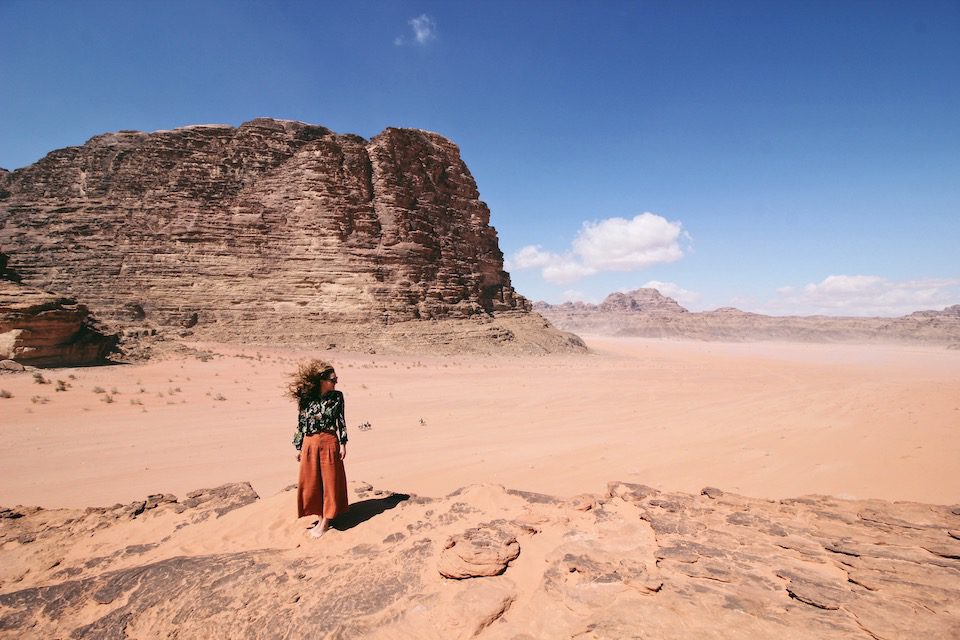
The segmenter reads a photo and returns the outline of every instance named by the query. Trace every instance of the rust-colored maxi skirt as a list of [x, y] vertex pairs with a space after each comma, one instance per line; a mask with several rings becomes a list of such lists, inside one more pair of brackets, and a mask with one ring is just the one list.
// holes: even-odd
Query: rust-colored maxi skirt
[[339, 443], [335, 435], [328, 433], [320, 433], [305, 437], [301, 448], [297, 500], [299, 517], [315, 515], [331, 519], [344, 512], [348, 507], [347, 486], [344, 467], [340, 455]]

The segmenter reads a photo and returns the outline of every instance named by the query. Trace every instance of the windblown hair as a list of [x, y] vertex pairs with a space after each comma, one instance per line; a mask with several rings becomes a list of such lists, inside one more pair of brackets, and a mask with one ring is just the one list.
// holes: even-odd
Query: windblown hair
[[292, 374], [292, 379], [287, 388], [287, 395], [298, 401], [300, 405], [309, 400], [320, 396], [320, 385], [322, 380], [327, 379], [334, 370], [333, 364], [323, 360], [314, 360], [300, 364], [296, 373]]

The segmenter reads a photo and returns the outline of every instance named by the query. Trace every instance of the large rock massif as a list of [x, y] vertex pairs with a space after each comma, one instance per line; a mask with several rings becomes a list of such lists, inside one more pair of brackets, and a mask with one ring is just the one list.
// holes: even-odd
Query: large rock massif
[[[553, 331], [512, 288], [486, 207], [456, 145], [436, 133], [390, 128], [370, 140], [299, 122], [257, 119], [236, 127], [209, 125], [148, 133], [124, 131], [96, 136], [82, 146], [56, 150], [30, 167], [0, 174], [0, 241], [27, 285], [62, 292], [84, 301], [103, 319], [132, 330], [147, 326], [204, 339], [330, 342], [346, 347], [406, 340], [440, 345], [461, 342], [522, 343], [533, 350], [583, 349], [578, 339]], [[440, 328], [421, 321], [450, 321]]]
[[118, 342], [117, 336], [103, 333], [90, 315], [88, 309], [72, 299], [23, 285], [18, 274], [7, 267], [8, 256], [0, 252], [0, 360], [12, 360], [22, 365], [45, 366], [69, 366], [93, 364], [104, 360], [114, 349]]
[[896, 318], [814, 316], [770, 316], [726, 308], [705, 312], [689, 312], [674, 300], [659, 293], [656, 289], [645, 288], [623, 293], [612, 293], [599, 305], [578, 302], [553, 305], [538, 301], [533, 308], [559, 329], [583, 334], [730, 341], [777, 340], [807, 342], [892, 342], [960, 345], [960, 305], [954, 305], [941, 311], [922, 311]]
[[562, 499], [486, 485], [470, 486], [438, 500], [375, 490], [365, 483], [351, 483], [352, 507], [320, 541], [306, 539], [289, 491], [261, 500], [246, 483], [192, 492], [183, 499], [159, 493], [131, 504], [83, 510], [0, 509], [0, 637], [7, 638], [454, 638], [529, 639], [540, 638], [759, 639], [954, 639], [960, 636], [960, 507], [811, 496], [774, 501], [753, 499], [706, 487], [700, 495], [662, 492], [642, 485], [612, 482], [605, 493]]

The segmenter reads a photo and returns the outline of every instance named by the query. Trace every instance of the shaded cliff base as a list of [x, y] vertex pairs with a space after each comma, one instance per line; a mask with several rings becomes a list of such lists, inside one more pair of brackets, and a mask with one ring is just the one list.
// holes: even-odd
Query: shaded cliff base
[[574, 334], [556, 329], [538, 314], [505, 312], [463, 319], [426, 320], [399, 322], [390, 324], [328, 323], [319, 322], [312, 326], [304, 326], [302, 319], [287, 325], [282, 322], [263, 326], [262, 333], [233, 332], [229, 324], [221, 324], [213, 327], [197, 326], [179, 329], [157, 329], [148, 325], [123, 331], [120, 360], [141, 360], [157, 355], [190, 351], [189, 344], [201, 342], [242, 345], [330, 350], [345, 352], [379, 354], [421, 354], [444, 355], [461, 354], [532, 355], [588, 353], [583, 340]]
[[480, 638], [956, 638], [960, 631], [960, 507], [813, 496], [775, 501], [754, 499], [707, 487], [697, 494], [660, 491], [638, 484], [611, 481], [606, 491], [564, 499], [488, 485], [472, 485], [438, 499], [382, 491], [362, 482], [351, 482], [351, 509], [317, 542], [303, 536], [308, 519], [294, 520], [294, 491], [288, 490], [261, 500], [246, 482], [191, 492], [185, 498], [159, 493], [126, 505], [78, 510], [13, 507], [0, 510], [0, 638], [204, 637]]

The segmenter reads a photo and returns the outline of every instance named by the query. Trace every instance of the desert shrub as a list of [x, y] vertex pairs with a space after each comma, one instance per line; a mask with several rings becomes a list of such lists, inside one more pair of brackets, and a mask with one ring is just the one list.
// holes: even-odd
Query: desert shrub
[[4, 399], [13, 397], [12, 393], [4, 389], [5, 390], [0, 390], [0, 398], [4, 398]]
[[55, 391], [59, 392], [64, 391], [68, 389], [70, 385], [63, 380], [57, 379], [56, 384]]
[[33, 374], [33, 379], [36, 384], [48, 384], [51, 382], [43, 376], [41, 372], [37, 372]]
[[92, 390], [94, 394], [102, 394], [106, 393], [106, 390], [99, 386], [95, 386]]

